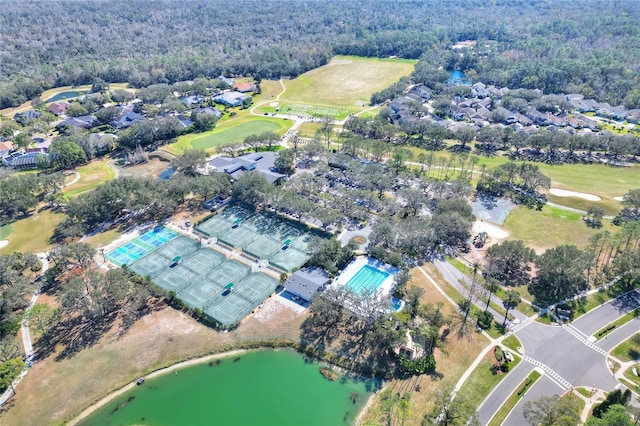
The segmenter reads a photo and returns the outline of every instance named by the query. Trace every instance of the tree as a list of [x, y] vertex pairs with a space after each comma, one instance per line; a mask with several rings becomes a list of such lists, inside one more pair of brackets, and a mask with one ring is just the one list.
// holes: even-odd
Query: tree
[[543, 305], [558, 302], [573, 296], [586, 289], [588, 285], [585, 272], [588, 264], [588, 258], [585, 253], [574, 246], [567, 245], [563, 245], [548, 250], [536, 260], [537, 276], [529, 287], [530, 293], [535, 296], [537, 303]]
[[198, 149], [189, 149], [184, 151], [183, 155], [175, 157], [172, 161], [172, 166], [175, 171], [184, 175], [193, 177], [199, 175], [198, 170], [203, 168], [205, 166], [207, 158], [207, 154], [204, 150]]
[[15, 358], [8, 361], [4, 362], [0, 364], [0, 393], [4, 392], [8, 387], [12, 388], [14, 394], [15, 394], [15, 390], [13, 386], [13, 381], [18, 378], [21, 372], [25, 367], [24, 361], [20, 358]]
[[587, 214], [584, 219], [588, 226], [594, 228], [602, 228], [602, 220], [604, 216], [604, 210], [602, 207], [594, 205], [590, 205], [587, 211]]
[[28, 314], [29, 323], [36, 328], [37, 331], [43, 335], [47, 341], [49, 340], [48, 336], [48, 332], [54, 324], [58, 321], [59, 315], [59, 311], [46, 304], [40, 303], [36, 303], [31, 309]]
[[265, 202], [272, 188], [261, 174], [253, 172], [245, 173], [234, 183], [233, 190], [233, 196], [238, 199], [250, 205], [257, 206]]
[[631, 392], [628, 388], [624, 392], [619, 389], [616, 389], [608, 394], [605, 400], [594, 407], [593, 412], [593, 416], [599, 418], [604, 418], [605, 414], [614, 406], [618, 405], [623, 406], [627, 405], [631, 399]]
[[495, 279], [491, 277], [487, 277], [484, 282], [484, 288], [488, 294], [487, 296], [487, 300], [485, 308], [485, 312], [486, 311], [488, 310], [492, 295], [500, 288], [500, 283]]
[[530, 263], [534, 261], [536, 257], [534, 250], [525, 246], [523, 241], [519, 240], [507, 241], [491, 246], [487, 251], [486, 260], [487, 261], [486, 272], [489, 277], [504, 281], [505, 285], [509, 286], [511, 285], [516, 286], [521, 285], [529, 281], [531, 268]]
[[423, 424], [435, 424], [447, 426], [478, 425], [476, 414], [466, 398], [460, 394], [454, 394], [451, 386], [437, 388], [434, 398], [434, 410], [426, 415], [423, 420]]
[[503, 327], [506, 323], [508, 318], [508, 314], [510, 310], [515, 308], [521, 301], [521, 296], [517, 291], [513, 290], [509, 290], [506, 292], [506, 296], [503, 302], [504, 302], [505, 312], [505, 316], [503, 322]]
[[193, 122], [194, 127], [197, 132], [202, 132], [210, 130], [214, 128], [218, 120], [216, 116], [212, 114], [202, 113], [192, 113], [191, 118]]
[[580, 424], [581, 402], [576, 396], [562, 397], [558, 395], [552, 396], [545, 396], [533, 401], [527, 401], [524, 405], [523, 410], [525, 419], [533, 426], [545, 426], [576, 425]]
[[285, 174], [291, 176], [295, 171], [295, 164], [294, 162], [295, 158], [295, 154], [294, 150], [288, 149], [279, 151], [277, 156], [274, 162], [274, 166], [275, 170], [279, 173]]
[[18, 344], [18, 340], [15, 335], [9, 334], [0, 339], [0, 362], [6, 362], [10, 360], [21, 356], [21, 350]]
[[87, 162], [87, 157], [83, 149], [76, 143], [70, 140], [64, 139], [56, 139], [51, 145], [49, 151], [49, 159], [55, 168], [66, 170]]
[[74, 102], [68, 108], [66, 112], [66, 115], [70, 117], [78, 117], [86, 115], [89, 113], [87, 109], [82, 105], [80, 103]]
[[589, 418], [585, 425], [588, 426], [632, 426], [637, 424], [637, 420], [634, 424], [627, 412], [627, 409], [623, 405], [618, 404], [614, 405], [611, 405], [601, 418], [594, 417]]

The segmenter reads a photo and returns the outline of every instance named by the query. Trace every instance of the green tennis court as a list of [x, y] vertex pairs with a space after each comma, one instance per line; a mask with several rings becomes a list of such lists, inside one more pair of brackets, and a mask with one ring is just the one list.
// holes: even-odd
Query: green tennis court
[[163, 227], [157, 227], [152, 230], [140, 236], [107, 253], [104, 257], [112, 263], [118, 266], [126, 265], [130, 265], [139, 259], [159, 248], [176, 238], [178, 235], [174, 232]]

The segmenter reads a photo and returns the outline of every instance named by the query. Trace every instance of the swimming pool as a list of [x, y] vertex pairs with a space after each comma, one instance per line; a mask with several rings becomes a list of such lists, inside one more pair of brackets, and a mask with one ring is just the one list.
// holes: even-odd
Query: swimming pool
[[345, 285], [345, 289], [361, 296], [365, 294], [373, 294], [391, 274], [387, 273], [369, 265], [364, 265]]
[[129, 265], [149, 253], [164, 245], [178, 236], [177, 233], [163, 227], [157, 227], [150, 231], [106, 254], [105, 258], [111, 262], [118, 266]]

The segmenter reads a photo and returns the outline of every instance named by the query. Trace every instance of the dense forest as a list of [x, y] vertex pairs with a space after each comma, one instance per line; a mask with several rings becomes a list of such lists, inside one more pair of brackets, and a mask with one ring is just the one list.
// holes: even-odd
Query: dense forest
[[[640, 12], [635, 1], [503, 1], [465, 0], [461, 1], [396, 2], [294, 1], [271, 2], [245, 1], [229, 5], [219, 1], [145, 2], [4, 2], [0, 15], [0, 108], [17, 105], [38, 96], [43, 90], [51, 87], [91, 83], [96, 77], [111, 82], [127, 82], [136, 87], [220, 75], [252, 75], [255, 79], [291, 77], [325, 64], [334, 53], [381, 57], [392, 56], [421, 59], [413, 78], [420, 83], [442, 78], [439, 69], [461, 69], [485, 83], [514, 88], [539, 88], [546, 92], [580, 92], [586, 96], [632, 108], [640, 106]], [[475, 54], [450, 49], [453, 43], [478, 39]]]

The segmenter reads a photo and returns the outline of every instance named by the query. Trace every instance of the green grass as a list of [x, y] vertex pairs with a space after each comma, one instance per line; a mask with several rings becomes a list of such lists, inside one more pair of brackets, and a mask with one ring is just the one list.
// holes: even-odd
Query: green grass
[[580, 248], [586, 247], [589, 243], [589, 238], [596, 233], [613, 228], [610, 222], [605, 220], [603, 228], [597, 229], [588, 228], [582, 220], [582, 214], [545, 205], [541, 211], [520, 206], [515, 207], [508, 216], [503, 226], [510, 233], [509, 240], [523, 240], [525, 244], [541, 252], [549, 248], [564, 244], [575, 245]]
[[631, 341], [631, 337], [613, 349], [612, 354], [614, 356], [618, 359], [622, 361], [640, 361], [640, 347], [636, 347]]
[[299, 126], [297, 130], [300, 137], [305, 138], [314, 138], [317, 130], [318, 130], [322, 127], [321, 123], [308, 122], [304, 122]]
[[9, 239], [9, 244], [0, 250], [3, 253], [11, 253], [15, 251], [36, 253], [46, 251], [52, 247], [48, 240], [52, 236], [55, 226], [65, 218], [65, 215], [58, 213], [53, 213], [48, 210], [40, 210], [29, 217], [11, 223], [12, 232]]
[[293, 124], [290, 120], [252, 116], [247, 112], [243, 112], [242, 114], [225, 121], [216, 126], [213, 130], [206, 132], [186, 135], [180, 137], [176, 143], [168, 145], [163, 148], [169, 152], [178, 155], [182, 154], [185, 150], [194, 148], [203, 149], [209, 152], [214, 151], [216, 146], [228, 143], [241, 141], [250, 135], [259, 134], [267, 132], [274, 132], [279, 135], [283, 135]]
[[10, 224], [7, 224], [0, 226], [0, 240], [2, 240], [7, 239], [12, 232], [12, 229]]
[[[593, 335], [598, 339], [605, 337], [609, 333], [613, 331], [617, 328], [639, 317], [640, 315], [640, 308], [637, 308], [632, 311], [617, 319], [608, 325], [604, 327]], [[615, 326], [615, 328], [610, 328], [611, 326]]]
[[624, 373], [624, 377], [630, 382], [631, 386], [629, 386], [631, 390], [632, 390], [636, 393], [640, 393], [640, 377], [636, 376], [633, 372], [633, 368], [635, 367], [638, 372], [640, 373], [640, 364], [637, 364], [634, 366], [629, 367]]
[[90, 236], [83, 241], [88, 244], [97, 249], [97, 248], [102, 247], [110, 243], [121, 236], [122, 232], [117, 229], [113, 229], [108, 231], [103, 232]]
[[446, 260], [459, 271], [464, 274], [470, 277], [472, 273], [472, 269], [464, 262], [458, 258], [450, 258], [450, 257]]
[[586, 388], [582, 387], [575, 388], [575, 390], [583, 396], [587, 398], [590, 398], [592, 395], [590, 391]]
[[[495, 374], [493, 371], [493, 364], [494, 360], [492, 347], [477, 367], [473, 371], [464, 383], [462, 387], [461, 393], [468, 401], [470, 406], [478, 407], [495, 386], [508, 374]], [[514, 361], [509, 364], [511, 370], [522, 360], [518, 357], [514, 355]]]
[[519, 395], [518, 396], [518, 392], [525, 384], [527, 379], [532, 379], [530, 383], [527, 387], [527, 390], [533, 386], [537, 379], [541, 376], [539, 372], [533, 371], [528, 377], [528, 378], [520, 384], [503, 404], [490, 421], [488, 426], [500, 426], [504, 421], [511, 411], [520, 400], [526, 393], [526, 391]]
[[503, 340], [502, 343], [505, 346], [513, 350], [514, 351], [518, 352], [518, 347], [521, 347], [522, 345], [518, 338], [514, 335], [513, 334]]
[[108, 160], [107, 158], [95, 160], [84, 166], [80, 167], [76, 170], [80, 175], [80, 179], [75, 183], [64, 188], [63, 189], [63, 193], [68, 197], [74, 196], [86, 191], [93, 189], [103, 183], [115, 178], [115, 174], [111, 167], [107, 164]]
[[383, 89], [412, 72], [416, 61], [399, 59], [380, 59], [351, 56], [335, 56], [328, 64], [305, 73], [293, 80], [286, 81], [285, 84], [287, 89], [280, 99], [283, 104], [302, 104], [343, 108], [351, 112], [358, 112], [368, 105], [372, 94]]

